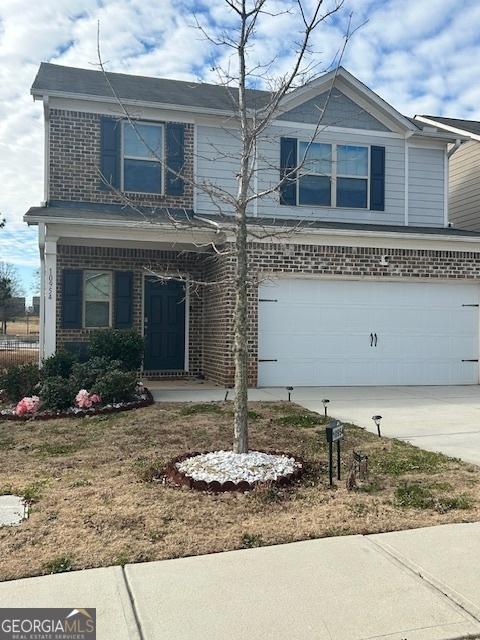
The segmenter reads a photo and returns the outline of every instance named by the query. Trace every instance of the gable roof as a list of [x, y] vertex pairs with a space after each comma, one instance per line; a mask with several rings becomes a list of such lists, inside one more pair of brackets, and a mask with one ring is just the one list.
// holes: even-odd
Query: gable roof
[[[238, 89], [212, 84], [107, 72], [106, 76], [101, 70], [76, 68], [42, 62], [30, 91], [35, 98], [45, 95], [94, 99], [115, 100], [112, 89], [119, 98], [126, 102], [199, 109], [211, 112], [231, 112], [238, 97]], [[281, 113], [307, 100], [312, 96], [328, 89], [332, 81], [343, 83], [385, 116], [393, 120], [404, 129], [418, 129], [417, 125], [401, 114], [342, 67], [340, 67], [287, 94], [282, 101]], [[256, 89], [248, 89], [246, 95], [248, 108], [258, 109], [267, 104], [272, 94], [267, 91]]]
[[419, 121], [432, 126], [437, 126], [442, 129], [447, 131], [456, 132], [463, 134], [473, 134], [469, 137], [477, 137], [480, 141], [480, 121], [443, 117], [431, 115], [421, 115], [416, 117]]
[[[105, 75], [101, 70], [77, 68], [42, 62], [31, 88], [31, 93], [37, 100], [47, 96], [65, 98], [77, 98], [102, 102], [116, 103], [116, 98], [112, 92], [112, 87], [117, 97], [127, 104], [213, 114], [232, 115], [238, 95], [238, 89], [212, 84], [107, 72]], [[403, 115], [345, 69], [340, 67], [290, 92], [283, 99], [278, 112], [283, 113], [329, 87], [331, 82], [335, 79], [335, 86], [390, 128], [403, 132], [450, 140], [456, 137], [443, 132], [424, 132], [422, 123]], [[272, 94], [267, 91], [247, 88], [246, 95], [248, 109], [260, 109], [267, 104]]]

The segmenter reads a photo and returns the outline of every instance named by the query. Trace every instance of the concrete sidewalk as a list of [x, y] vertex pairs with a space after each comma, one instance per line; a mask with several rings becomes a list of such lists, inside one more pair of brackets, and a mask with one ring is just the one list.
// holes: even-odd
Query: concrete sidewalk
[[383, 638], [390, 640], [450, 640], [464, 638], [480, 638], [480, 573], [477, 569], [480, 552], [480, 523], [450, 525], [370, 536], [352, 536], [308, 541], [284, 545], [157, 562], [13, 581], [0, 584], [1, 607], [52, 606], [97, 608], [98, 640], [128, 639], [225, 640], [369, 640]]

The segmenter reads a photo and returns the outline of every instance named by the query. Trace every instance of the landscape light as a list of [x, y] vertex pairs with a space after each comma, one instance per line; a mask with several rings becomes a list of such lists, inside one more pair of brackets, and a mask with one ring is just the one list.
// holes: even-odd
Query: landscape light
[[327, 416], [327, 406], [330, 401], [329, 399], [322, 399], [322, 403], [324, 407], [324, 414], [326, 418]]
[[287, 386], [286, 389], [288, 393], [288, 402], [292, 401], [291, 400], [291, 392], [292, 392], [294, 388], [291, 386]]
[[372, 420], [373, 420], [377, 428], [379, 438], [380, 437], [381, 437], [380, 425], [382, 418], [382, 416], [380, 415], [376, 415], [372, 416]]
[[229, 393], [229, 390], [233, 388], [233, 385], [228, 385], [224, 388], [226, 389], [224, 400], [226, 402], [227, 402]]

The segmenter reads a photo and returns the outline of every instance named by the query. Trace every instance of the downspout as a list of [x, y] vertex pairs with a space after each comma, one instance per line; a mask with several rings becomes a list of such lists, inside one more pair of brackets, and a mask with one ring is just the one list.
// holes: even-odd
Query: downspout
[[48, 206], [49, 196], [50, 170], [50, 115], [49, 96], [43, 96], [44, 120], [44, 205]]
[[40, 366], [44, 358], [45, 346], [45, 223], [41, 222], [38, 226], [39, 240], [40, 266], [40, 314], [39, 337], [39, 364]]
[[444, 200], [444, 226], [447, 227], [451, 226], [449, 218], [449, 161], [453, 154], [458, 150], [465, 140], [460, 139], [456, 139], [455, 142], [449, 150], [448, 148], [445, 156], [445, 160], [444, 181], [445, 182], [444, 189], [445, 193]]
[[448, 150], [447, 154], [448, 160], [452, 156], [465, 141], [460, 139], [457, 139], [452, 147]]

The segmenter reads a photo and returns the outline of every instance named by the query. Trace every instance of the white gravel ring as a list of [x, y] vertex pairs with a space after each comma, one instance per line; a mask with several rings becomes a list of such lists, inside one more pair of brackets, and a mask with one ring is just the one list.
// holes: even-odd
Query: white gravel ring
[[238, 454], [231, 451], [215, 451], [189, 457], [175, 464], [176, 469], [183, 474], [196, 481], [215, 482], [224, 483], [230, 481], [234, 483], [245, 481], [250, 483], [272, 481], [290, 475], [302, 467], [301, 463], [297, 461], [292, 457], [282, 454], [271, 454], [257, 451], [253, 451], [243, 454]]

